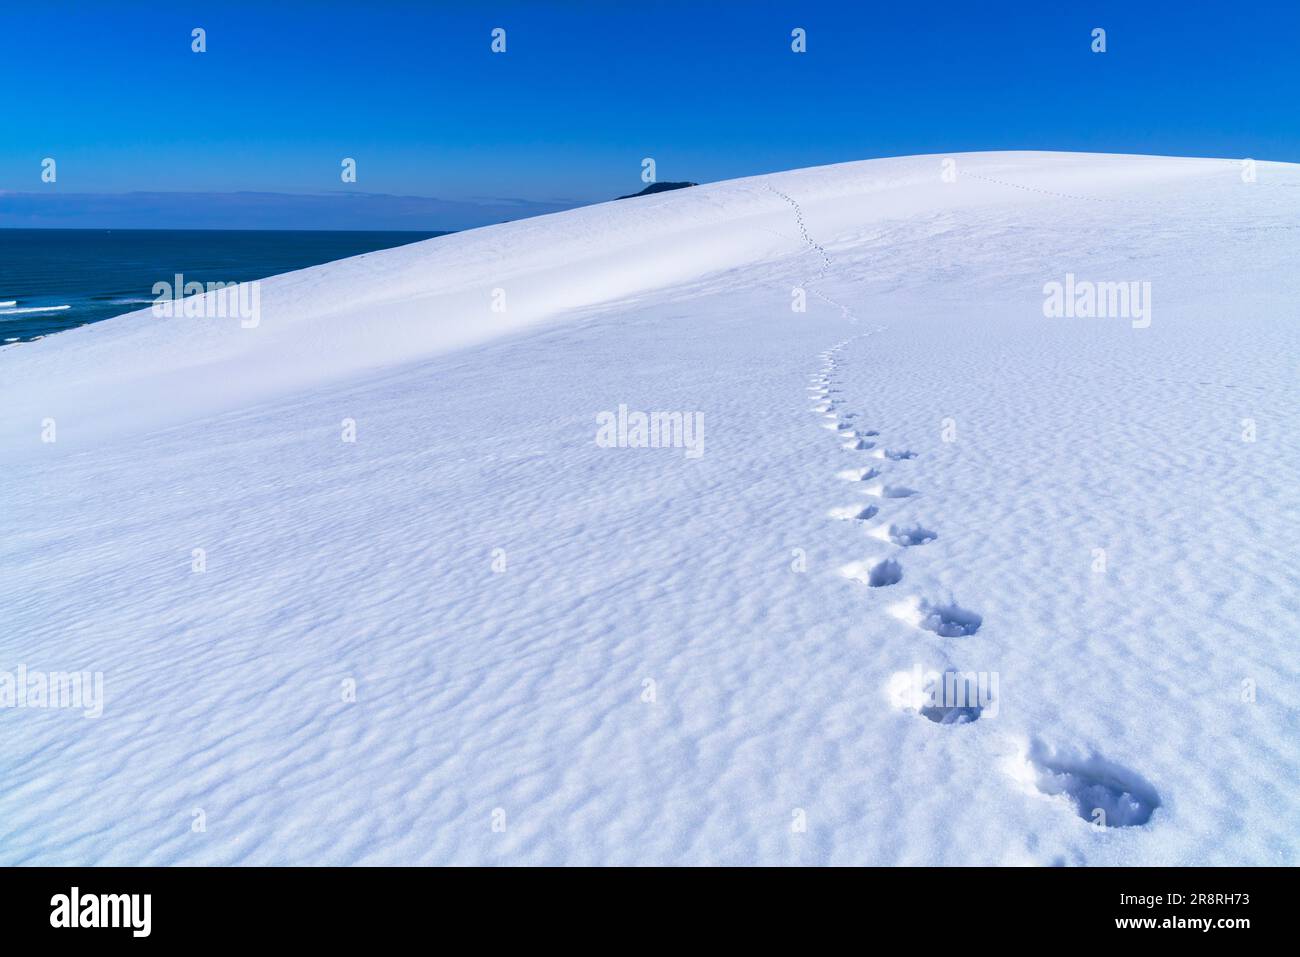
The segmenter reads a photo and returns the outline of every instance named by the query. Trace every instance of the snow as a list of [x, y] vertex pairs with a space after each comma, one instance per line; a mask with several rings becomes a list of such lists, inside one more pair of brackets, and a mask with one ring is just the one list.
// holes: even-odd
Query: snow
[[[955, 154], [956, 182], [943, 181], [943, 156], [865, 161], [695, 187], [461, 233], [265, 280], [255, 327], [233, 318], [156, 318], [147, 310], [0, 350], [0, 446], [6, 465], [0, 528], [0, 671], [103, 671], [103, 715], [70, 708], [0, 707], [0, 864], [758, 863], [763, 864], [1295, 864], [1299, 856], [1300, 396], [1300, 167], [1262, 162], [1248, 183], [1238, 161], [1050, 153]], [[596, 444], [598, 415], [627, 410], [703, 412], [703, 451]], [[1043, 315], [1045, 284], [1150, 282], [1150, 322]], [[926, 695], [966, 674], [977, 691], [966, 701]], [[807, 312], [790, 308], [805, 283]]]

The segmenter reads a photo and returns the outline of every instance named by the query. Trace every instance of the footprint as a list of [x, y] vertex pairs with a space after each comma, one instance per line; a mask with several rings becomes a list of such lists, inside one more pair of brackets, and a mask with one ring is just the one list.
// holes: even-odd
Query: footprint
[[847, 481], [867, 481], [878, 477], [880, 473], [874, 468], [869, 467], [844, 470], [837, 473], [837, 478]]
[[866, 430], [860, 433], [865, 437], [877, 437], [881, 434], [876, 430]]
[[846, 450], [854, 451], [863, 450], [868, 450], [874, 447], [875, 443], [862, 439], [857, 439], [846, 443], [842, 447]]
[[903, 486], [889, 485], [875, 485], [863, 490], [868, 494], [878, 497], [894, 499], [895, 498], [905, 498], [917, 494], [915, 490]]
[[864, 562], [857, 563], [857, 567], [849, 566], [845, 569], [853, 568], [854, 574], [849, 576], [874, 588], [882, 588], [886, 585], [896, 585], [902, 581], [902, 566], [891, 557], [872, 564]]
[[973, 723], [981, 716], [982, 708], [978, 705], [954, 706], [940, 705], [927, 705], [920, 709], [921, 715], [936, 723], [948, 725]]
[[894, 559], [885, 559], [873, 562], [853, 562], [840, 569], [841, 574], [849, 578], [863, 583], [873, 588], [883, 587], [895, 584], [901, 581], [903, 575], [901, 566]]
[[889, 609], [894, 616], [908, 623], [931, 632], [941, 637], [963, 637], [975, 635], [982, 624], [982, 616], [958, 605], [952, 601], [945, 603], [934, 603], [927, 600], [914, 597]]
[[873, 453], [874, 457], [896, 461], [912, 459], [917, 457], [917, 453], [906, 450], [881, 449]]
[[989, 676], [974, 672], [961, 672], [948, 668], [942, 672], [934, 671], [922, 672], [918, 665], [912, 671], [895, 673], [887, 689], [890, 698], [895, 707], [917, 713], [933, 722], [944, 725], [968, 724], [978, 720], [985, 709], [989, 709], [992, 716], [996, 714], [996, 682], [989, 681]]
[[828, 513], [829, 517], [839, 520], [855, 520], [862, 521], [869, 520], [877, 514], [878, 508], [873, 505], [861, 506], [853, 505], [833, 508]]
[[1064, 796], [1070, 799], [1078, 816], [1090, 823], [1112, 828], [1145, 825], [1161, 802], [1155, 788], [1137, 773], [1105, 759], [1095, 753], [1085, 753], [1068, 749], [1054, 749], [1035, 739], [1026, 754], [1019, 758], [1013, 772], [1042, 793], [1051, 796]]
[[903, 547], [909, 547], [926, 544], [936, 539], [938, 535], [918, 523], [908, 525], [890, 525], [873, 530], [873, 536]]

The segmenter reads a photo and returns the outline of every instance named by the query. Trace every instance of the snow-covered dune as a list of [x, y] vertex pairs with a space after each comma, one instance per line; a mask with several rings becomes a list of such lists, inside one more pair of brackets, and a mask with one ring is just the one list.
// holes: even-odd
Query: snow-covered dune
[[[0, 448], [6, 461], [0, 527], [0, 706], [20, 672], [103, 672], [102, 716], [71, 708], [1, 706], [0, 863], [1296, 863], [1299, 854], [1300, 549], [1300, 168], [1285, 164], [1084, 154], [988, 153], [866, 161], [693, 187], [452, 235], [262, 281], [255, 320], [132, 314], [0, 351]], [[601, 422], [635, 422], [636, 412], [681, 412], [683, 447], [606, 447]], [[973, 701], [927, 700], [927, 673], [967, 674], [983, 692]]]

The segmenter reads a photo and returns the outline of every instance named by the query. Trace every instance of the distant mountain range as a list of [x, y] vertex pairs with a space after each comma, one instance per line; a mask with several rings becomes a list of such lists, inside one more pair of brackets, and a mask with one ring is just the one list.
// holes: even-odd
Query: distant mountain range
[[637, 193], [617, 197], [617, 199], [623, 199], [652, 194], [665, 191], [679, 189], [698, 185], [696, 182], [660, 182], [652, 183]]
[[[310, 194], [255, 192], [141, 191], [122, 193], [18, 192], [0, 189], [0, 228], [183, 229], [403, 230], [454, 231], [562, 211], [602, 199], [557, 198], [539, 201], [505, 197], [478, 197], [462, 200], [339, 191]], [[656, 182], [634, 195], [640, 196], [697, 185], [691, 182]]]
[[0, 189], [0, 227], [51, 227], [107, 229], [255, 229], [398, 230], [434, 231], [459, 230], [561, 211], [593, 201], [589, 199], [557, 199], [538, 201], [504, 197], [479, 197], [454, 201], [429, 197], [339, 191], [313, 194], [262, 192], [130, 192], [126, 193], [12, 192]]

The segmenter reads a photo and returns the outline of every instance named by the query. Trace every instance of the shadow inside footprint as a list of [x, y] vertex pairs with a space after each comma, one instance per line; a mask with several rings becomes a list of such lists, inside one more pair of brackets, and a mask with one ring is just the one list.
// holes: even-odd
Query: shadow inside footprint
[[909, 525], [890, 525], [886, 532], [887, 539], [894, 544], [904, 547], [910, 547], [929, 543], [937, 538], [937, 534], [918, 524]]
[[904, 486], [890, 485], [880, 485], [871, 487], [865, 490], [867, 494], [879, 497], [892, 499], [909, 497], [918, 494], [912, 489]]
[[935, 603], [922, 599], [912, 598], [892, 608], [891, 612], [897, 617], [915, 626], [929, 631], [941, 637], [962, 637], [974, 635], [982, 624], [982, 617], [978, 614], [963, 608], [954, 602]]
[[870, 568], [865, 582], [871, 587], [881, 587], [895, 584], [902, 580], [902, 569], [898, 562], [891, 559], [887, 559], [879, 562]]
[[931, 605], [925, 612], [920, 626], [942, 637], [958, 637], [974, 635], [982, 624], [982, 616], [959, 606], [953, 603], [942, 605]]
[[901, 564], [891, 559], [886, 559], [873, 562], [853, 562], [840, 569], [841, 575], [874, 588], [889, 586], [901, 581], [903, 576]]
[[846, 481], [868, 481], [880, 476], [878, 469], [868, 467], [863, 468], [844, 470], [838, 473], [836, 477]]
[[878, 508], [872, 504], [864, 507], [854, 505], [835, 508], [829, 512], [829, 517], [841, 520], [853, 520], [862, 521], [869, 520], [877, 514]]
[[[978, 699], [972, 698], [967, 698], [968, 703], [957, 704], [941, 703], [930, 705], [926, 705], [920, 708], [920, 714], [933, 722], [943, 725], [957, 725], [971, 723], [979, 719], [983, 709], [978, 703], [973, 703]], [[947, 682], [947, 675], [945, 675], [945, 686]]]
[[950, 667], [941, 673], [936, 671], [924, 672], [918, 666], [911, 672], [902, 672], [895, 675], [890, 685], [890, 694], [896, 705], [919, 714], [930, 721], [943, 725], [956, 725], [972, 723], [978, 720], [985, 708], [993, 708], [991, 714], [996, 713], [994, 690], [986, 679], [976, 672], [959, 672]]
[[1085, 755], [1050, 748], [1041, 741], [1034, 741], [1027, 757], [1034, 776], [1034, 784], [1040, 792], [1050, 795], [1064, 795], [1070, 798], [1079, 817], [1091, 823], [1106, 827], [1138, 826], [1147, 823], [1160, 803], [1159, 797], [1152, 785], [1136, 773], [1095, 754]]
[[884, 457], [894, 461], [908, 460], [917, 457], [917, 453], [907, 450], [898, 450], [888, 449], [884, 451]]

